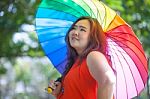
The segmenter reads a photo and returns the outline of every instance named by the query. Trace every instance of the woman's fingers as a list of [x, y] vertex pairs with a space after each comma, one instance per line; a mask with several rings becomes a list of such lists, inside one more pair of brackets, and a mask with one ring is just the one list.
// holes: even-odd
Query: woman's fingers
[[52, 88], [52, 90], [56, 89], [55, 81], [53, 80], [52, 79], [48, 85], [48, 87]]
[[60, 93], [61, 89], [61, 83], [60, 82], [56, 82], [54, 83], [56, 87], [52, 92], [53, 95], [56, 96]]
[[58, 94], [59, 94], [61, 90], [62, 85], [61, 87], [61, 82], [57, 81], [51, 80], [49, 84], [48, 83], [48, 88], [46, 88], [47, 92], [55, 96], [56, 98]]

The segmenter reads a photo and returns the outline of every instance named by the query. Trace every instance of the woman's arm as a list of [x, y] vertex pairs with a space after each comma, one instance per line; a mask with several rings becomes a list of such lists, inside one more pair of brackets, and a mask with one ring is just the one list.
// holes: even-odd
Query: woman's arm
[[115, 79], [116, 81], [115, 76], [110, 66], [109, 65], [107, 60], [105, 56], [101, 53], [97, 51], [93, 51], [89, 53], [87, 57], [87, 64], [90, 72], [93, 77], [98, 83], [98, 91], [97, 96], [98, 98], [96, 99], [112, 99], [113, 97], [113, 92], [115, 81]]

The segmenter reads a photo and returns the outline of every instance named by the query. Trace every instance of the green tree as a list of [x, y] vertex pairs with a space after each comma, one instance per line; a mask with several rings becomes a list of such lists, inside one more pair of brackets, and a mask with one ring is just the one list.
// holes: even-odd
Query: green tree
[[[22, 50], [22, 47], [26, 44], [23, 42], [19, 42], [15, 44], [13, 41], [13, 35], [18, 32], [25, 32], [22, 27], [24, 24], [33, 25], [34, 21], [34, 17], [36, 12], [36, 9], [38, 5], [40, 2], [39, 0], [5, 0], [1, 0], [0, 3], [0, 47], [1, 45], [0, 52], [0, 57], [7, 57], [9, 58], [14, 57], [27, 55], [32, 56], [36, 56], [33, 54], [34, 55], [30, 54], [30, 53], [36, 50], [41, 51], [42, 51], [38, 45], [38, 48], [33, 48], [29, 46], [29, 50], [26, 51]], [[30, 36], [34, 42], [35, 38], [33, 40], [32, 35], [30, 35]], [[40, 53], [39, 56], [41, 56], [41, 53], [39, 52]], [[38, 56], [38, 54], [35, 55]], [[37, 43], [37, 40], [36, 41]]]

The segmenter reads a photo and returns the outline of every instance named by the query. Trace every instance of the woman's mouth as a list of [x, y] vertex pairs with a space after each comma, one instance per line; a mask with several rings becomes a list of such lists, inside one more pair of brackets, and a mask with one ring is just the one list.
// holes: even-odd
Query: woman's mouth
[[79, 40], [79, 38], [75, 37], [70, 38], [73, 40]]

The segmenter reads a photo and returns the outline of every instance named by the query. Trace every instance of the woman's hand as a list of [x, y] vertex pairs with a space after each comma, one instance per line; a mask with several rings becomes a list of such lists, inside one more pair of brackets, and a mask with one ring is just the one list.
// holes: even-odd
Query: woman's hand
[[54, 81], [52, 79], [48, 85], [48, 87], [52, 89], [52, 90], [51, 94], [56, 97], [58, 96], [61, 90], [62, 85], [61, 82], [57, 81]]

